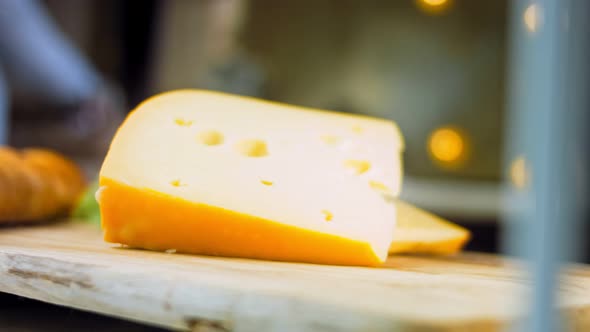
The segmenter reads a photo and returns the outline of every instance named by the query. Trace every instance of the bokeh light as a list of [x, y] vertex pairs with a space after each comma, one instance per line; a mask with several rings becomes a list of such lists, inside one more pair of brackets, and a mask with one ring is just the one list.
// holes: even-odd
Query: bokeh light
[[523, 19], [526, 29], [530, 32], [536, 32], [539, 28], [541, 24], [542, 18], [542, 12], [540, 7], [536, 4], [530, 4], [525, 10], [523, 14]]
[[465, 135], [459, 129], [452, 127], [442, 127], [433, 131], [428, 140], [428, 150], [430, 155], [436, 162], [442, 166], [457, 166], [465, 160], [467, 153], [467, 145], [468, 143]]
[[510, 181], [514, 187], [520, 189], [524, 189], [528, 185], [530, 177], [530, 172], [528, 164], [523, 156], [518, 156], [511, 162], [509, 172]]
[[436, 13], [440, 13], [448, 9], [451, 3], [451, 0], [416, 0], [416, 2], [419, 8], [426, 12], [436, 14]]

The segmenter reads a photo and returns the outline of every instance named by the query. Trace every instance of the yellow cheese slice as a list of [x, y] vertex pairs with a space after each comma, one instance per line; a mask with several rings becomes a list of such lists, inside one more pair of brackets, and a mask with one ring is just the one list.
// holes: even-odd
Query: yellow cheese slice
[[389, 250], [390, 254], [408, 253], [417, 254], [452, 254], [458, 252], [466, 243], [470, 237], [469, 231], [464, 228], [442, 219], [432, 214], [399, 200], [395, 200], [397, 211], [397, 222], [394, 234], [394, 239]]
[[155, 250], [173, 250], [190, 253], [331, 264], [376, 266], [386, 259], [394, 230], [396, 217], [395, 206], [383, 198], [383, 194], [397, 195], [400, 189], [402, 173], [401, 156], [403, 144], [399, 129], [390, 121], [362, 116], [315, 110], [213, 92], [194, 90], [182, 90], [162, 94], [145, 101], [132, 112], [116, 134], [100, 173], [100, 188], [97, 194], [106, 241]]

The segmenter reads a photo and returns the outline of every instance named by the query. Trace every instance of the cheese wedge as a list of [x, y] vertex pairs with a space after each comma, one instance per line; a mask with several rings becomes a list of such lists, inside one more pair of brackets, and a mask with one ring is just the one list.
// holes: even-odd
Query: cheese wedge
[[470, 238], [470, 234], [468, 230], [436, 216], [400, 200], [395, 200], [398, 215], [396, 227], [394, 233], [394, 239], [390, 246], [389, 253], [394, 254], [406, 253], [419, 254], [444, 255], [453, 254], [461, 250]]
[[214, 92], [191, 90], [182, 90], [162, 94], [145, 101], [132, 112], [117, 132], [100, 172], [100, 187], [97, 193], [106, 241], [142, 248], [202, 254], [330, 264], [376, 266], [386, 259], [394, 230], [396, 217], [395, 205], [383, 198], [383, 194], [396, 195], [400, 192], [402, 172], [400, 156], [403, 145], [399, 130], [393, 122], [361, 116], [314, 110]]

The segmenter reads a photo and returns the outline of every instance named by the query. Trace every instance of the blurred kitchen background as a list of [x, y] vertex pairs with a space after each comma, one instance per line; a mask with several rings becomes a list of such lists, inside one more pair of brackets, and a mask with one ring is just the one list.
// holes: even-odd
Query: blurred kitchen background
[[398, 122], [406, 140], [404, 184], [402, 198], [468, 227], [473, 233], [473, 239], [467, 249], [495, 252], [499, 249], [501, 183], [505, 173], [517, 187], [527, 181], [526, 165], [522, 158], [507, 162], [509, 170], [503, 169], [503, 143], [506, 105], [505, 84], [507, 49], [507, 1], [435, 0], [296, 0], [290, 1], [248, 0], [45, 0], [45, 4], [60, 28], [87, 57], [91, 63], [122, 92], [127, 110], [154, 93], [179, 88], [198, 88], [213, 89], [301, 105], [388, 118]]

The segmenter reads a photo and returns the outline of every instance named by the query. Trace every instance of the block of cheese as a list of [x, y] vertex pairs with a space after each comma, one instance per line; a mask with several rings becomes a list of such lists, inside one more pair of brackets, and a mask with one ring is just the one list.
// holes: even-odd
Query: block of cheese
[[398, 199], [396, 200], [397, 218], [396, 227], [394, 231], [394, 239], [390, 246], [389, 253], [394, 254], [408, 253], [415, 254], [442, 255], [447, 255], [456, 253], [461, 250], [471, 237], [470, 232], [466, 229], [409, 204]]
[[402, 172], [400, 156], [403, 144], [399, 130], [393, 122], [362, 116], [315, 110], [214, 92], [195, 90], [179, 90], [155, 96], [139, 105], [128, 117], [116, 134], [100, 172], [100, 187], [97, 193], [106, 241], [145, 249], [237, 257], [330, 264], [376, 266], [386, 259], [394, 231], [396, 216], [395, 205], [383, 195], [397, 195], [400, 190]]

